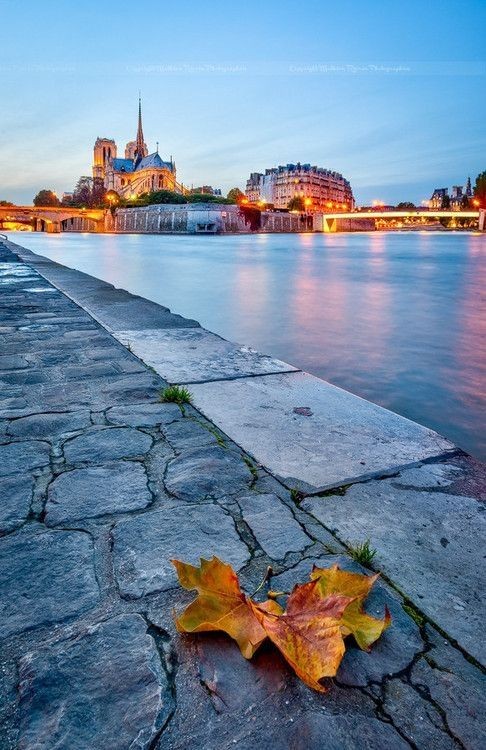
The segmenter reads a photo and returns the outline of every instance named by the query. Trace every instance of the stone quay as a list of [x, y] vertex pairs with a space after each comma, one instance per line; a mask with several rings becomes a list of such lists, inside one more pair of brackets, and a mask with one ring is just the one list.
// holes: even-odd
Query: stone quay
[[[486, 745], [484, 613], [484, 530], [485, 468], [436, 433], [252, 349], [228, 342], [168, 309], [41, 257], [7, 240], [0, 240], [0, 524], [1, 656], [0, 747], [4, 750], [254, 750], [383, 750], [482, 750]], [[193, 597], [178, 587], [170, 558], [193, 562], [215, 555], [235, 566], [247, 591], [253, 591], [271, 566], [270, 588], [284, 591], [307, 578], [313, 563], [370, 573], [351, 558], [351, 544], [368, 538], [377, 551], [372, 568], [382, 574], [366, 606], [374, 616], [390, 610], [393, 624], [368, 654], [349, 644], [338, 674], [325, 694], [315, 693], [298, 680], [273, 648], [265, 645], [250, 662], [243, 659], [235, 643], [222, 634], [180, 635], [172, 615]], [[159, 402], [160, 391], [168, 384], [183, 384], [193, 393], [193, 406]]]

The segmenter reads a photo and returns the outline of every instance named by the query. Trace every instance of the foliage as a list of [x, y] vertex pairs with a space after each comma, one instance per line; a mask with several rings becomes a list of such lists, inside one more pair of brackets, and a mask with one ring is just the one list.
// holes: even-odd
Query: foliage
[[485, 208], [486, 206], [486, 171], [482, 171], [476, 178], [474, 190], [474, 196], [479, 202], [480, 207]]
[[287, 206], [289, 210], [294, 211], [305, 211], [305, 202], [303, 197], [299, 196], [295, 196], [290, 199]]
[[368, 566], [371, 564], [378, 551], [370, 546], [370, 540], [368, 539], [361, 543], [349, 544], [349, 553], [354, 560], [363, 565]]
[[251, 206], [240, 206], [239, 214], [243, 216], [245, 223], [245, 225], [249, 225], [250, 231], [258, 231], [261, 227], [261, 212], [258, 208]]
[[461, 208], [462, 210], [466, 210], [469, 209], [470, 205], [470, 203], [469, 199], [467, 195], [463, 195], [461, 199], [461, 204], [460, 202]]
[[206, 203], [227, 204], [231, 204], [235, 202], [221, 196], [214, 195], [207, 193], [193, 193], [186, 196], [188, 203]]
[[192, 395], [189, 390], [184, 387], [176, 385], [166, 387], [161, 393], [160, 396], [160, 400], [163, 402], [171, 402], [179, 404], [191, 403], [192, 399]]
[[360, 649], [368, 650], [390, 624], [391, 619], [387, 609], [382, 620], [371, 616], [363, 611], [363, 604], [377, 577], [343, 571], [336, 565], [330, 568], [313, 568], [310, 581], [296, 586], [288, 596], [285, 610], [275, 599], [284, 593], [268, 592], [269, 598], [263, 602], [257, 602], [242, 592], [238, 578], [231, 566], [214, 557], [210, 560], [201, 559], [199, 567], [172, 559], [181, 585], [188, 590], [196, 590], [199, 594], [176, 619], [176, 626], [179, 632], [192, 633], [210, 631], [223, 631], [236, 640], [244, 657], [250, 659], [262, 643], [269, 638], [303, 681], [315, 690], [322, 692], [326, 689], [321, 682], [322, 678], [335, 676], [345, 652], [345, 637], [353, 635]]
[[413, 202], [404, 201], [396, 205], [396, 210], [413, 210], [417, 208]]
[[451, 201], [449, 195], [445, 194], [442, 198], [441, 205], [441, 209], [445, 210], [449, 210], [451, 206]]
[[243, 192], [237, 187], [233, 187], [235, 188], [230, 189], [227, 195], [227, 198], [231, 203], [236, 204], [242, 200], [245, 196]]
[[41, 189], [33, 199], [33, 205], [43, 207], [48, 207], [59, 206], [60, 202], [56, 194], [51, 190], [45, 189]]
[[11, 202], [6, 200], [0, 200], [0, 206], [5, 207], [15, 206], [13, 205], [15, 204]]
[[172, 191], [166, 190], [161, 190], [151, 193], [147, 194], [145, 199], [147, 204], [180, 204], [187, 203], [187, 199], [182, 195], [178, 193]]

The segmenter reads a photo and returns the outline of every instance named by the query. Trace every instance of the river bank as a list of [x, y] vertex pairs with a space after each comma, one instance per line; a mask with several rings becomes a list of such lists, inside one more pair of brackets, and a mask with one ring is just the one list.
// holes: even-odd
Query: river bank
[[[0, 463], [3, 493], [1, 553], [4, 698], [2, 747], [129, 748], [321, 748], [324, 734], [327, 748], [479, 748], [484, 745], [483, 671], [481, 590], [482, 576], [480, 499], [484, 498], [485, 468], [435, 432], [332, 386], [280, 360], [228, 342], [166, 308], [34, 254], [10, 242], [1, 243], [1, 264], [3, 354], [1, 358]], [[172, 610], [191, 598], [177, 588], [169, 559], [174, 556], [195, 563], [200, 555], [216, 554], [238, 568], [245, 585], [251, 591], [271, 564], [271, 589], [286, 589], [307, 574], [313, 562], [359, 569], [349, 554], [351, 545], [368, 537], [378, 551], [373, 566], [384, 574], [368, 607], [377, 616], [389, 607], [394, 623], [369, 655], [351, 646], [327, 695], [316, 695], [296, 680], [274, 651], [264, 649], [254, 662], [245, 662], [229, 640], [218, 636], [183, 637], [175, 632]], [[184, 408], [158, 402], [159, 392], [168, 383], [183, 383], [193, 392], [194, 406]]]

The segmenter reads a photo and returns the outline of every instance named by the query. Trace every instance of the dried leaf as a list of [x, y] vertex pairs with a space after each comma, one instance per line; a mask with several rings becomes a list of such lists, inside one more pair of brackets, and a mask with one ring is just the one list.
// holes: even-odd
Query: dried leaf
[[333, 594], [337, 594], [355, 598], [342, 614], [341, 627], [343, 636], [352, 634], [361, 649], [369, 651], [371, 646], [391, 623], [391, 615], [386, 607], [384, 619], [375, 618], [363, 611], [363, 603], [379, 575], [369, 576], [342, 570], [337, 564], [328, 568], [320, 568], [314, 567], [311, 573], [311, 579], [317, 581], [319, 593], [324, 599]]
[[[231, 566], [222, 562], [216, 556], [209, 561], [201, 558], [199, 567], [175, 560], [171, 560], [177, 571], [180, 583], [184, 588], [198, 591], [198, 596], [176, 620], [177, 629], [181, 632], [223, 631], [236, 640], [244, 657], [250, 659], [267, 635], [265, 631], [249, 605], [249, 600], [241, 590], [237, 576]], [[269, 602], [270, 609], [275, 612], [281, 612], [281, 607], [275, 602]]]
[[295, 587], [289, 597], [285, 613], [278, 615], [262, 606], [249, 601], [256, 616], [268, 635], [300, 678], [313, 689], [324, 692], [325, 688], [320, 682], [321, 678], [334, 676], [344, 655], [345, 649], [340, 623], [343, 613], [353, 600], [349, 597], [336, 595], [322, 598], [319, 592], [318, 579]]

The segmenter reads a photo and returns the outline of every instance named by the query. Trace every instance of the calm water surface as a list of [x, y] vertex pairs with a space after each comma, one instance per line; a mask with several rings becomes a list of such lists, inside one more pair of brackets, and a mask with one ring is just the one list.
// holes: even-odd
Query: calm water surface
[[439, 431], [474, 455], [486, 459], [486, 236], [472, 233], [393, 232], [326, 235], [191, 236], [115, 235], [12, 233], [12, 239], [41, 254], [160, 303], [185, 316], [199, 320], [201, 324], [231, 340], [249, 344]]

